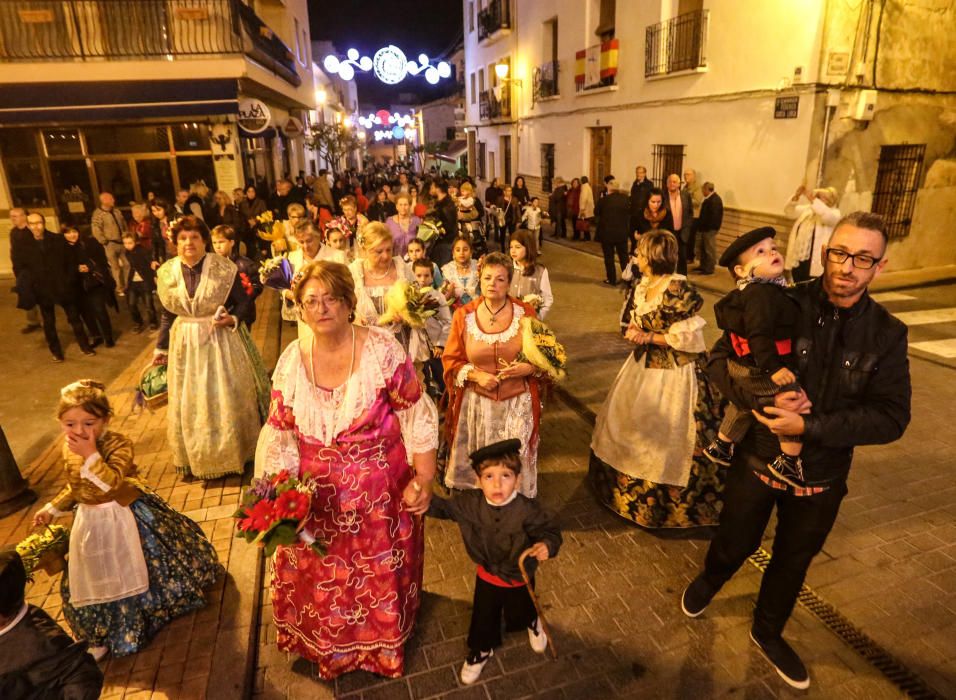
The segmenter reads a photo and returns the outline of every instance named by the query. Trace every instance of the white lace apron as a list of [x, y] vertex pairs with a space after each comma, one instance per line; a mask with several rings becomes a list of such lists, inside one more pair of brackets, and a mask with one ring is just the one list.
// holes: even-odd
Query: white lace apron
[[144, 593], [149, 589], [148, 572], [134, 515], [129, 507], [112, 501], [98, 505], [79, 504], [70, 535], [69, 578], [71, 604], [76, 607], [107, 603]]

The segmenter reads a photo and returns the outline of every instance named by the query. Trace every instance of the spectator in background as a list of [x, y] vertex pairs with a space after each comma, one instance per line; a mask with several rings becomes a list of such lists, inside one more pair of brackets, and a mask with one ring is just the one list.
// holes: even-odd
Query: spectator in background
[[[66, 240], [70, 254], [70, 263], [79, 274], [71, 278], [73, 286], [73, 297], [78, 306], [89, 333], [91, 347], [95, 348], [101, 343], [105, 342], [107, 348], [112, 348], [115, 344], [113, 331], [107, 305], [111, 305], [118, 310], [114, 294], [115, 283], [110, 274], [105, 252], [102, 245], [91, 237], [82, 237], [76, 227], [67, 226], [62, 229], [62, 236]], [[126, 263], [124, 254], [123, 258], [124, 268]]]
[[213, 204], [208, 213], [208, 219], [207, 224], [213, 227], [221, 225], [229, 226], [236, 231], [241, 230], [242, 221], [237, 208], [233, 203], [231, 197], [227, 192], [220, 190], [215, 193], [213, 197]]
[[530, 203], [530, 194], [525, 182], [525, 178], [519, 175], [515, 179], [512, 188], [512, 193], [519, 205], [519, 209]]
[[12, 262], [17, 281], [21, 309], [34, 305], [39, 306], [45, 337], [54, 362], [64, 362], [63, 349], [57, 334], [55, 306], [59, 305], [65, 312], [81, 351], [86, 355], [95, 355], [95, 351], [91, 348], [76, 301], [72, 294], [75, 280], [79, 273], [71, 264], [71, 255], [64, 237], [46, 229], [44, 214], [30, 211], [26, 219], [33, 238], [16, 250], [17, 256]]
[[109, 192], [102, 192], [99, 196], [100, 206], [92, 213], [91, 224], [93, 237], [102, 245], [105, 250], [110, 269], [117, 289], [125, 289], [126, 277], [125, 260], [123, 256], [122, 235], [127, 229], [127, 223], [121, 212], [116, 209], [113, 195]]
[[639, 231], [639, 223], [647, 204], [650, 193], [653, 188], [653, 183], [646, 177], [646, 168], [640, 165], [635, 168], [635, 180], [632, 184], [630, 193], [631, 209], [631, 227], [632, 231]]
[[144, 320], [139, 308], [141, 304], [145, 307], [149, 320], [149, 326], [151, 330], [157, 330], [159, 326], [156, 309], [153, 299], [153, 293], [156, 289], [155, 280], [155, 270], [158, 265], [153, 260], [149, 252], [136, 244], [137, 240], [134, 233], [128, 231], [123, 240], [126, 260], [129, 270], [126, 294], [127, 303], [134, 325], [132, 332], [136, 334], [142, 333], [144, 329]]
[[[135, 202], [131, 204], [131, 210], [132, 220], [129, 222], [127, 230], [123, 235], [124, 241], [127, 233], [132, 233], [135, 237], [138, 244], [146, 250], [152, 250], [152, 227], [149, 215], [148, 205]], [[130, 273], [127, 267], [127, 282]]]
[[412, 214], [410, 198], [407, 194], [399, 194], [396, 198], [396, 213], [387, 219], [386, 224], [393, 237], [393, 255], [402, 257], [406, 255], [408, 243], [417, 235], [418, 226], [421, 222], [420, 218]]
[[[785, 267], [790, 272], [794, 282], [801, 282], [820, 276], [823, 272], [823, 266], [819, 252], [822, 246], [828, 243], [834, 227], [841, 217], [840, 211], [837, 207], [837, 191], [832, 187], [809, 190], [805, 185], [801, 185], [786, 205], [784, 211], [786, 215], [796, 219], [787, 243]], [[808, 204], [798, 204], [802, 196], [808, 200]]]
[[678, 239], [678, 250], [679, 256], [676, 270], [677, 274], [687, 275], [687, 247], [689, 243], [691, 230], [693, 222], [693, 204], [690, 192], [681, 189], [680, 177], [676, 173], [668, 176], [667, 181], [667, 191], [664, 201], [665, 206], [671, 217], [673, 224], [672, 231]]
[[579, 234], [577, 222], [579, 212], [581, 187], [579, 178], [572, 178], [567, 194], [567, 219], [571, 222], [572, 230], [572, 240], [579, 240]]
[[444, 233], [441, 239], [434, 243], [429, 257], [440, 267], [452, 261], [452, 251], [453, 243], [458, 234], [457, 217], [457, 208], [455, 203], [448, 193], [448, 184], [443, 180], [439, 180], [432, 183], [430, 193], [434, 200], [434, 214], [444, 228]]
[[697, 175], [695, 170], [691, 169], [687, 169], [684, 174], [684, 184], [682, 189], [690, 194], [693, 208], [693, 212], [692, 223], [687, 248], [687, 259], [688, 263], [694, 262], [696, 249], [696, 239], [698, 228], [699, 209], [703, 198], [701, 187], [697, 181]]
[[190, 196], [190, 189], [180, 189], [176, 191], [173, 220], [186, 214], [186, 203]]
[[275, 191], [268, 203], [268, 207], [273, 213], [274, 220], [283, 220], [286, 218], [289, 205], [295, 203], [305, 206], [304, 199], [297, 194], [293, 189], [292, 182], [287, 179], [281, 179], [276, 184]]
[[324, 168], [319, 170], [319, 175], [313, 183], [313, 192], [316, 204], [320, 209], [324, 207], [330, 214], [334, 214], [335, 206], [332, 192], [328, 177], [328, 170]]
[[239, 214], [243, 224], [242, 229], [242, 239], [246, 246], [245, 254], [254, 259], [258, 259], [259, 245], [256, 229], [257, 225], [257, 217], [268, 210], [268, 205], [258, 194], [257, 188], [251, 185], [245, 189], [245, 196], [239, 205]]
[[[581, 191], [579, 201], [579, 212], [578, 217], [579, 221], [584, 221], [581, 232], [584, 240], [589, 242], [590, 238], [590, 231], [595, 209], [595, 201], [592, 188], [586, 175], [581, 177]], [[575, 235], [577, 238], [577, 231]]]
[[184, 210], [185, 214], [191, 215], [206, 221], [210, 216], [208, 202], [209, 188], [202, 179], [190, 184], [189, 195], [184, 205]]
[[397, 213], [396, 205], [389, 199], [388, 185], [386, 185], [375, 192], [375, 200], [367, 209], [366, 216], [369, 221], [376, 221], [384, 223], [391, 217]]
[[618, 182], [612, 179], [607, 183], [608, 194], [600, 199], [595, 208], [596, 230], [596, 240], [601, 242], [606, 274], [605, 284], [612, 286], [617, 285], [617, 273], [614, 266], [614, 255], [617, 254], [620, 268], [623, 271], [627, 263], [628, 253], [628, 239], [630, 231], [630, 202], [628, 196], [621, 191]]
[[559, 238], [566, 238], [567, 204], [567, 195], [568, 189], [562, 177], [558, 176], [554, 178], [552, 191], [549, 198], [548, 214], [553, 224], [552, 237]]
[[722, 224], [723, 212], [722, 198], [716, 193], [713, 182], [705, 182], [701, 188], [703, 196], [697, 225], [698, 229], [697, 234], [699, 254], [699, 266], [693, 271], [703, 275], [709, 275], [714, 273], [717, 258], [716, 253], [716, 238]]
[[170, 206], [166, 201], [160, 198], [155, 198], [150, 207], [151, 216], [150, 220], [151, 228], [152, 252], [153, 259], [157, 266], [169, 258], [175, 256], [175, 246], [171, 243], [170, 226]]
[[[27, 214], [23, 208], [16, 207], [10, 210], [11, 227], [10, 234], [10, 254], [11, 260], [17, 259], [21, 248], [28, 246], [33, 239], [33, 235], [27, 225]], [[40, 328], [40, 321], [39, 310], [34, 300], [29, 306], [23, 306], [27, 303], [25, 294], [18, 297], [17, 307], [25, 311], [26, 323], [20, 332], [26, 334]], [[14, 270], [16, 284], [13, 291], [19, 293], [19, 280], [16, 269]], [[22, 283], [27, 284], [26, 276]]]

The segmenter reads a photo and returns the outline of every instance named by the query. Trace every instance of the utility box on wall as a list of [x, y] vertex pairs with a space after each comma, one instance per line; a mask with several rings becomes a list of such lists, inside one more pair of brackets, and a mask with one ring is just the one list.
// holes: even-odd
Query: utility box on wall
[[850, 105], [850, 117], [856, 120], [863, 121], [869, 121], [874, 118], [877, 102], [877, 90], [860, 90]]

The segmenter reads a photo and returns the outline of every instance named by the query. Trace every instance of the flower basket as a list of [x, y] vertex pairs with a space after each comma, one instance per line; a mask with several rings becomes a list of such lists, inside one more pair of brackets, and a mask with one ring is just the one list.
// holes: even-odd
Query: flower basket
[[144, 369], [137, 387], [136, 403], [144, 406], [152, 411], [158, 410], [168, 403], [167, 371], [167, 364], [151, 364]]
[[46, 526], [44, 531], [29, 536], [16, 545], [16, 549], [22, 560], [28, 576], [32, 578], [32, 573], [38, 569], [44, 571], [51, 576], [63, 571], [66, 564], [65, 557], [69, 547], [69, 531], [62, 525], [51, 524]]

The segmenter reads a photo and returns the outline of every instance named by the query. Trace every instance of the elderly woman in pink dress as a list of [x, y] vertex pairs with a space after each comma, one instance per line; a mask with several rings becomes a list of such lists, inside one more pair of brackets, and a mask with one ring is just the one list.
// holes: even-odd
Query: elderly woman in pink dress
[[[277, 548], [272, 567], [272, 601], [279, 649], [299, 655], [317, 664], [320, 675], [326, 679], [360, 669], [391, 678], [404, 672], [404, 645], [411, 634], [420, 604], [423, 546], [421, 517], [430, 503], [438, 435], [436, 408], [422, 391], [412, 363], [392, 333], [384, 329], [362, 327], [352, 323], [356, 299], [351, 273], [343, 264], [318, 260], [304, 267], [294, 291], [295, 304], [313, 333], [290, 345], [280, 357], [274, 375], [270, 414], [260, 436], [256, 460], [257, 474], [287, 469], [293, 474], [312, 477], [315, 483], [310, 513], [297, 544]], [[310, 545], [315, 539], [326, 543], [327, 553], [321, 556]]]
[[385, 223], [393, 238], [393, 255], [402, 257], [406, 254], [409, 241], [416, 237], [419, 224], [422, 220], [411, 212], [411, 200], [408, 194], [399, 194], [395, 200], [397, 211], [395, 215], [388, 218]]

